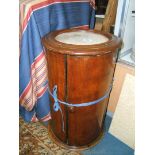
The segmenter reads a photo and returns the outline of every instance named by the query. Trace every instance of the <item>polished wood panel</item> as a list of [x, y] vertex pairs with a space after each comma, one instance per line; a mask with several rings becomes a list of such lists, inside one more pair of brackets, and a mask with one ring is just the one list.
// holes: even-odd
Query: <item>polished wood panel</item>
[[[93, 101], [103, 96], [106, 92], [111, 84], [113, 71], [113, 55], [111, 52], [110, 54], [106, 54], [102, 56], [87, 56], [83, 57], [73, 56], [68, 56], [67, 59], [67, 74], [68, 96], [67, 101], [70, 103], [80, 103]], [[106, 102], [104, 101], [95, 105], [84, 107], [73, 108], [69, 108], [69, 114], [68, 121], [69, 127], [68, 131], [69, 139], [69, 145], [81, 146], [85, 144], [89, 144], [90, 143], [97, 138], [102, 130], [102, 121], [106, 106]]]
[[[47, 59], [48, 73], [49, 85], [51, 92], [52, 90], [54, 85], [57, 84], [58, 88], [58, 98], [63, 101], [65, 101], [66, 97], [66, 93], [65, 95], [66, 89], [66, 76], [65, 59], [65, 55], [53, 53], [46, 50], [47, 52]], [[61, 113], [60, 111], [56, 112], [53, 111], [53, 104], [52, 105], [51, 103], [52, 119], [52, 129], [54, 133], [58, 138], [64, 142], [67, 142], [66, 133], [66, 107], [63, 105], [62, 104], [60, 105], [63, 113], [64, 118], [65, 132], [62, 131], [62, 120]], [[51, 96], [50, 98], [52, 102], [53, 103], [54, 103], [53, 99]]]

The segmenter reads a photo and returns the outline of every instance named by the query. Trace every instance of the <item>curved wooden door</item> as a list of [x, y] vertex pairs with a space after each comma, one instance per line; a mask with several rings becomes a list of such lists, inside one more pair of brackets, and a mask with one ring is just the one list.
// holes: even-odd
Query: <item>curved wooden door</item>
[[[109, 53], [101, 56], [67, 56], [67, 102], [72, 103], [80, 103], [93, 101], [98, 99], [104, 95], [107, 91], [112, 81], [113, 74], [114, 68], [113, 57], [113, 53]], [[107, 106], [107, 99], [97, 104], [91, 106], [74, 108], [72, 107], [68, 107], [68, 144], [74, 146], [80, 146], [87, 145], [94, 141], [101, 133], [103, 130], [103, 121]]]

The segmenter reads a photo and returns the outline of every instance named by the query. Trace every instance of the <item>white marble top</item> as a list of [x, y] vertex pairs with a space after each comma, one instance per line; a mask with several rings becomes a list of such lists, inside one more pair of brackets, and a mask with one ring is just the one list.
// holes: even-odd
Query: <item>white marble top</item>
[[83, 30], [78, 30], [75, 32], [67, 32], [60, 34], [55, 37], [56, 40], [63, 43], [77, 45], [91, 45], [104, 43], [108, 41], [109, 40], [106, 36], [91, 32]]

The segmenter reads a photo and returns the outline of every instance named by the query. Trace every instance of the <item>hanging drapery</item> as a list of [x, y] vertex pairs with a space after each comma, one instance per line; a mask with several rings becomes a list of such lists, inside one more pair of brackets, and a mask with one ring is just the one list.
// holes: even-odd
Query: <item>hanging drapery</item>
[[20, 114], [26, 122], [33, 121], [47, 121], [51, 119], [50, 106], [49, 96], [47, 88], [48, 86], [47, 84], [43, 84], [47, 81], [47, 69], [45, 55], [43, 47], [41, 43], [41, 38], [46, 34], [52, 31], [63, 29], [73, 28], [77, 27], [78, 28], [82, 28], [86, 29], [94, 27], [95, 13], [95, 5], [93, 0], [20, 0], [20, 37], [19, 35], [20, 41], [19, 76], [19, 94], [20, 110]]

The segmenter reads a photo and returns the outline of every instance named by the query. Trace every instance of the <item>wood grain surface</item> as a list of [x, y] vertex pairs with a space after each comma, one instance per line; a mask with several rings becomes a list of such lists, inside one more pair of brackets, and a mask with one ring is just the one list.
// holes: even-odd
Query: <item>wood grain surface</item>
[[[110, 34], [109, 33], [105, 34], [109, 39], [109, 41], [105, 43], [96, 45], [76, 45], [64, 44], [59, 42], [54, 39], [56, 35], [66, 32], [75, 31], [77, 30], [73, 29], [71, 30], [62, 30], [54, 32], [49, 34], [43, 38], [43, 44], [45, 48], [46, 52], [48, 67], [48, 76], [50, 89], [52, 90], [53, 86], [56, 85], [58, 86], [58, 98], [63, 101], [74, 104], [79, 103], [88, 102], [96, 100], [101, 97], [106, 93], [112, 82], [115, 67], [116, 55], [117, 48], [119, 48], [121, 44], [121, 40]], [[97, 104], [89, 106], [83, 107], [71, 107], [65, 106], [61, 104], [61, 108], [63, 113], [65, 126], [65, 132], [62, 131], [62, 119], [60, 111], [54, 112], [51, 104], [52, 118], [51, 123], [52, 133], [62, 142], [69, 146], [78, 147], [87, 146], [94, 141], [97, 140], [103, 131], [104, 118], [107, 108], [108, 103], [108, 99], [107, 99]], [[103, 32], [92, 30], [86, 30], [99, 34], [103, 34]], [[52, 104], [54, 100], [51, 98]]]

